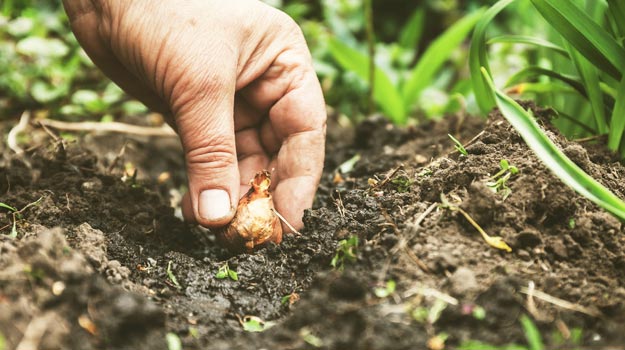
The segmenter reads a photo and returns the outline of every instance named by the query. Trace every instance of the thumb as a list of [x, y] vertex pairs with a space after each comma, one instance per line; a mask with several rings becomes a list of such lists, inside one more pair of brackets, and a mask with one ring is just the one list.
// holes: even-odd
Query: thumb
[[185, 200], [183, 211], [202, 226], [212, 228], [223, 226], [232, 220], [236, 209], [239, 196], [240, 177], [237, 162], [233, 117], [234, 105], [234, 81], [230, 84], [218, 84], [207, 89], [202, 89], [204, 93], [197, 93], [176, 111], [176, 123], [184, 150], [189, 184], [189, 199]]

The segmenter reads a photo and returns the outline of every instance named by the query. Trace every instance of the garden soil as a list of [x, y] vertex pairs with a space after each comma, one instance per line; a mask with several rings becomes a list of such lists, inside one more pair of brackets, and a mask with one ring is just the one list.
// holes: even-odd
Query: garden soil
[[[342, 128], [333, 118], [329, 129], [325, 170], [313, 209], [306, 211], [302, 233], [286, 235], [282, 245], [272, 245], [251, 254], [233, 255], [217, 246], [211, 233], [182, 222], [170, 204], [172, 189], [184, 182], [178, 143], [161, 139], [125, 140], [119, 136], [84, 135], [69, 143], [47, 137], [34, 138], [25, 156], [5, 155], [0, 168], [0, 201], [22, 211], [19, 215], [2, 208], [0, 222], [0, 333], [7, 349], [176, 349], [176, 335], [186, 349], [454, 349], [470, 340], [501, 346], [514, 343], [526, 346], [530, 319], [550, 348], [622, 349], [625, 343], [625, 233], [622, 223], [564, 185], [543, 166], [498, 112], [486, 120], [456, 117], [408, 128], [396, 128], [380, 117], [371, 117], [355, 128]], [[620, 197], [625, 198], [625, 168], [609, 153], [590, 142], [568, 142], [549, 126], [550, 111], [532, 107], [548, 134], [573, 161]], [[489, 185], [504, 159], [520, 170], [509, 178], [496, 194]], [[491, 236], [500, 236], [512, 248], [511, 252], [490, 247], [461, 210]], [[457, 152], [447, 134], [452, 133], [466, 145], [467, 157]], [[139, 169], [140, 177], [120, 176], [129, 160]], [[238, 274], [238, 280], [215, 277], [226, 266]], [[156, 175], [168, 168], [172, 172], [156, 181]], [[118, 152], [124, 141], [129, 145], [126, 153]], [[17, 238], [10, 238], [14, 218]], [[441, 205], [443, 194], [448, 207]]]

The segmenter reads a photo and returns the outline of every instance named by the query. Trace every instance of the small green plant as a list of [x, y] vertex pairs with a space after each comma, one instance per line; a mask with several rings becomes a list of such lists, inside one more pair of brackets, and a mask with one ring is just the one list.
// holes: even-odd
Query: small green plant
[[227, 262], [221, 266], [215, 276], [215, 278], [220, 279], [230, 278], [230, 279], [234, 281], [238, 281], [238, 276], [237, 272], [229, 268], [229, 264]]
[[345, 262], [355, 262], [357, 257], [355, 251], [358, 246], [359, 241], [357, 236], [354, 235], [346, 239], [339, 241], [337, 251], [331, 261], [330, 265], [334, 268], [339, 270], [343, 270]]
[[269, 321], [265, 321], [260, 318], [256, 316], [248, 316], [243, 317], [240, 322], [244, 330], [248, 332], [262, 332], [274, 326], [276, 322]]
[[174, 274], [172, 268], [172, 263], [174, 263], [170, 260], [168, 263], [167, 270], [167, 275], [170, 281], [174, 284], [177, 289], [181, 289], [181, 287]]
[[394, 178], [390, 181], [393, 185], [395, 185], [396, 190], [400, 193], [404, 193], [409, 191], [413, 183], [413, 181], [407, 176], [402, 175]]
[[440, 317], [443, 311], [447, 308], [448, 304], [444, 300], [437, 299], [429, 308], [423, 307], [418, 307], [412, 310], [411, 315], [414, 320], [420, 323], [434, 324]]
[[526, 339], [527, 345], [512, 344], [500, 346], [490, 345], [490, 344], [472, 340], [463, 342], [457, 349], [460, 350], [544, 350], [545, 348], [542, 338], [539, 331], [533, 321], [526, 315], [522, 315], [519, 319]]
[[575, 218], [574, 219], [573, 217], [569, 219], [568, 224], [568, 225], [570, 229], [574, 229], [576, 227], [576, 223]]
[[39, 204], [44, 197], [43, 196], [34, 202], [29, 203], [21, 209], [19, 210], [16, 208], [5, 203], [0, 202], [0, 208], [8, 209], [12, 217], [11, 230], [8, 236], [11, 238], [16, 238], [18, 233], [17, 230], [17, 221], [22, 219], [22, 213], [27, 209], [31, 207]]
[[518, 173], [518, 169], [516, 166], [510, 165], [506, 159], [502, 159], [499, 164], [500, 168], [499, 172], [489, 178], [489, 180], [486, 184], [493, 192], [502, 194], [504, 201], [513, 191], [508, 187], [507, 182], [511, 176]]
[[388, 280], [385, 285], [384, 287], [378, 287], [374, 288], [374, 294], [379, 298], [385, 298], [391, 295], [395, 292], [396, 286], [396, 282], [393, 280]]
[[448, 134], [449, 138], [454, 142], [454, 146], [457, 151], [464, 156], [468, 156], [468, 152], [460, 141], [450, 134]]

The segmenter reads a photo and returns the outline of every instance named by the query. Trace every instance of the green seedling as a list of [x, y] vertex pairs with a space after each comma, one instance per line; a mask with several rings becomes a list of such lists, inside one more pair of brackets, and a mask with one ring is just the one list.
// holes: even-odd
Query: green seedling
[[400, 176], [393, 178], [390, 182], [394, 185], [395, 185], [397, 192], [402, 193], [408, 192], [413, 183], [411, 179], [409, 177], [405, 176]]
[[170, 281], [175, 285], [177, 289], [181, 289], [181, 287], [176, 278], [172, 270], [172, 263], [171, 259], [168, 263], [167, 270], [167, 275]]
[[574, 229], [576, 227], [576, 223], [575, 218], [570, 218], [568, 222], [568, 225], [570, 229]]
[[379, 298], [385, 298], [391, 295], [395, 292], [396, 286], [396, 284], [394, 280], [390, 280], [388, 281], [387, 281], [384, 287], [378, 287], [374, 288], [374, 294]]
[[336, 253], [331, 261], [330, 265], [334, 268], [343, 271], [345, 262], [355, 262], [357, 257], [355, 251], [357, 247], [359, 242], [358, 237], [354, 235], [347, 239], [339, 241], [338, 248]]
[[265, 321], [258, 317], [254, 316], [250, 316], [248, 315], [239, 320], [245, 331], [252, 332], [262, 332], [274, 326], [276, 322], [269, 321]]
[[229, 277], [230, 279], [234, 281], [238, 281], [238, 275], [236, 271], [230, 269], [228, 263], [226, 262], [225, 264], [221, 266], [215, 276], [215, 278], [220, 279], [224, 279]]
[[44, 198], [43, 196], [34, 202], [29, 203], [21, 209], [19, 210], [16, 208], [7, 204], [0, 202], [0, 208], [8, 209], [12, 217], [12, 225], [11, 223], [12, 228], [8, 236], [11, 238], [16, 238], [18, 233], [17, 232], [17, 227], [16, 225], [18, 220], [22, 218], [22, 214], [24, 211], [32, 206], [37, 205]]
[[440, 317], [442, 313], [446, 308], [448, 304], [444, 300], [437, 299], [434, 303], [429, 309], [424, 307], [418, 307], [411, 311], [411, 315], [414, 320], [421, 323], [433, 324], [437, 322]]
[[497, 193], [501, 193], [504, 200], [512, 193], [512, 190], [507, 186], [507, 182], [511, 176], [518, 173], [518, 168], [510, 164], [505, 158], [500, 161], [500, 171], [495, 174], [488, 179], [489, 180], [486, 184], [493, 192]]
[[168, 350], [182, 350], [182, 343], [180, 339], [177, 334], [170, 332], [169, 331], [166, 335], [166, 341], [168, 348]]
[[472, 340], [463, 342], [457, 349], [460, 350], [543, 350], [545, 347], [542, 338], [538, 329], [532, 320], [527, 315], [522, 315], [519, 320], [521, 324], [526, 339], [527, 345], [510, 344], [501, 346], [492, 345], [490, 344]]
[[462, 155], [464, 156], [468, 156], [468, 152], [460, 141], [450, 134], [448, 134], [449, 138], [454, 142], [454, 146], [457, 151]]

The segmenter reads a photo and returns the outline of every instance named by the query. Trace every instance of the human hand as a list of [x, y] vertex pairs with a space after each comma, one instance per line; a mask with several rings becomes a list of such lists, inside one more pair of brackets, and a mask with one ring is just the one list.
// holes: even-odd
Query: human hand
[[143, 102], [152, 109], [171, 116], [183, 144], [189, 181], [189, 192], [183, 201], [183, 211], [185, 218], [210, 228], [223, 226], [233, 218], [240, 196], [249, 189], [249, 181], [258, 170], [267, 169], [271, 171], [273, 196], [276, 208], [295, 228], [301, 228], [303, 210], [311, 206], [323, 166], [326, 112], [321, 89], [312, 66], [310, 54], [300, 29], [287, 15], [256, 0], [221, 1], [217, 0], [172, 0], [166, 1], [144, 0], [63, 0], [76, 38], [97, 66], [123, 89]]

